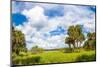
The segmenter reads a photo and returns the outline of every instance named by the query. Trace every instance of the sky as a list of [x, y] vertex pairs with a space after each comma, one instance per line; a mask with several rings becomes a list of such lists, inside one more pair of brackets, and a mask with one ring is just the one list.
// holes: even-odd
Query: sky
[[12, 5], [12, 22], [15, 28], [16, 29], [20, 30], [25, 34], [25, 38], [27, 46], [28, 49], [32, 48], [32, 47], [37, 45], [39, 47], [46, 49], [52, 49], [68, 47], [68, 45], [64, 43], [65, 37], [69, 36], [67, 34], [67, 30], [69, 26], [73, 25], [77, 25], [78, 24], [82, 25], [83, 32], [85, 35], [89, 32], [95, 32], [95, 19], [96, 7], [94, 6], [86, 6], [78, 5], [58, 4], [42, 3], [26, 2], [14, 2], [13, 0]]

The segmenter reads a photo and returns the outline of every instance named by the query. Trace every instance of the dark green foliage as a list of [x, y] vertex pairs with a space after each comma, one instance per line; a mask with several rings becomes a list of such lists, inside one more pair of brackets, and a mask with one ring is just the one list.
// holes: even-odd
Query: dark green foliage
[[68, 44], [69, 48], [77, 49], [76, 48], [78, 49], [80, 46], [81, 48], [81, 44], [85, 39], [84, 34], [83, 34], [81, 25], [77, 25], [75, 26], [70, 26], [68, 29], [68, 37], [65, 38], [65, 43]]
[[84, 54], [76, 58], [76, 62], [84, 62], [95, 61], [96, 59], [96, 55], [95, 54], [89, 55]]
[[85, 48], [85, 50], [95, 50], [96, 46], [96, 45], [95, 33], [94, 32], [92, 33], [88, 33], [87, 36], [88, 39], [87, 40], [84, 44], [83, 48]]
[[21, 53], [21, 51], [26, 52], [27, 51], [26, 47], [25, 38], [24, 34], [20, 31], [19, 30], [15, 30], [13, 27], [12, 32], [12, 52], [15, 52], [18, 56], [20, 51]]
[[76, 26], [73, 25], [71, 26], [69, 26], [68, 31], [68, 37], [65, 38], [65, 43], [68, 44], [68, 45], [71, 50], [73, 48], [75, 52], [80, 52], [80, 48], [83, 47], [85, 50], [95, 50], [96, 46], [96, 37], [94, 36], [96, 36], [95, 32], [91, 33], [88, 33], [86, 39], [87, 37], [87, 41], [86, 41], [85, 42], [83, 46], [80, 45], [82, 44], [84, 40], [86, 40], [84, 34], [83, 35], [82, 26], [80, 25], [74, 25]]
[[91, 33], [89, 32], [87, 35], [88, 39], [91, 40], [95, 40], [96, 38], [95, 39], [96, 33], [95, 32]]
[[16, 64], [19, 65], [23, 64], [26, 65], [39, 63], [41, 58], [40, 56], [33, 56], [29, 55], [27, 56], [22, 56], [24, 57], [20, 56], [17, 56], [17, 57], [13, 59], [13, 64], [16, 65]]
[[17, 56], [16, 53], [13, 52], [12, 55], [12, 59], [16, 57]]
[[85, 48], [85, 50], [95, 50], [96, 46], [96, 41], [94, 40], [87, 40], [84, 45], [83, 48]]
[[[71, 44], [75, 44], [74, 43], [74, 39], [70, 37], [66, 37], [65, 39], [65, 43], [68, 44], [69, 48], [71, 48]], [[74, 45], [72, 46], [76, 47]]]

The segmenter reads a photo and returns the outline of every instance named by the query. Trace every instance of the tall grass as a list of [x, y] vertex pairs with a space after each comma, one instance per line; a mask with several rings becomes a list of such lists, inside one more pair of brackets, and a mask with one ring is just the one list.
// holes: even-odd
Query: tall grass
[[87, 62], [91, 61], [95, 61], [96, 59], [96, 55], [95, 54], [87, 55], [84, 54], [76, 58], [76, 62], [86, 62], [87, 60]]
[[40, 64], [55, 63], [60, 63], [67, 62], [65, 63], [70, 62], [78, 62], [91, 61], [95, 61], [96, 59], [95, 55], [95, 51], [83, 51], [76, 53], [66, 53], [59, 51], [44, 51], [46, 52], [36, 54], [28, 53], [26, 55], [22, 55], [14, 57], [13, 60], [13, 64]]

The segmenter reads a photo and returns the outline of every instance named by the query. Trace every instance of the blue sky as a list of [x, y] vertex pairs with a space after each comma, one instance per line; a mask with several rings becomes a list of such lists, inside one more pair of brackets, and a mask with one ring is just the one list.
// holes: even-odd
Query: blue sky
[[25, 35], [26, 43], [28, 48], [31, 48], [33, 46], [39, 45], [37, 46], [47, 49], [52, 49], [66, 47], [68, 46], [64, 43], [64, 39], [67, 35], [67, 30], [70, 25], [74, 25], [78, 24], [82, 25], [84, 34], [86, 34], [88, 32], [94, 32], [95, 30], [95, 14], [96, 10], [95, 6], [84, 6], [71, 5], [55, 4], [40, 3], [24, 2], [12, 2], [12, 21], [16, 29], [21, 30]]
[[45, 10], [44, 14], [50, 18], [52, 18], [58, 16], [64, 16], [64, 7], [62, 6], [58, 6], [52, 9], [49, 9]]
[[13, 23], [14, 21], [16, 26], [21, 24], [22, 26], [23, 22], [27, 22], [28, 20], [26, 16], [20, 13], [13, 13], [12, 16], [12, 21]]
[[59, 26], [54, 30], [49, 32], [51, 36], [59, 35], [63, 34], [67, 34], [66, 31], [63, 27], [59, 27]]

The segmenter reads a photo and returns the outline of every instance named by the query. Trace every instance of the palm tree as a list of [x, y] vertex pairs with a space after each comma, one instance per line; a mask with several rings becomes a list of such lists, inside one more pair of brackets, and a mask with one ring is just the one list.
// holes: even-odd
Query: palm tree
[[70, 26], [68, 29], [68, 34], [73, 46], [75, 49], [75, 38], [76, 40], [75, 31], [75, 27], [74, 26]]
[[[81, 25], [78, 25], [74, 26], [70, 26], [68, 29], [68, 37], [66, 37], [65, 42], [66, 44], [67, 42], [70, 46], [71, 43], [74, 47], [75, 48], [79, 48], [79, 47], [81, 44], [85, 39], [83, 32], [82, 34], [82, 29]], [[79, 42], [80, 44], [78, 47]]]

